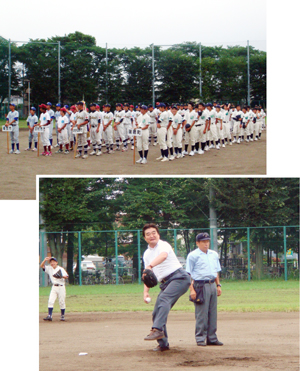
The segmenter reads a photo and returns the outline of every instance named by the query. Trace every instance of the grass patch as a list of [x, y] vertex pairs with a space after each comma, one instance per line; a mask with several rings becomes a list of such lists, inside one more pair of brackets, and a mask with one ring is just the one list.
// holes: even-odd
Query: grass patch
[[[20, 119], [19, 122], [19, 128], [22, 129], [27, 128], [27, 120], [25, 119]], [[2, 129], [2, 127], [6, 122], [6, 120], [2, 119], [0, 119], [0, 123], [1, 127]]]
[[[218, 299], [218, 310], [229, 312], [262, 312], [266, 311], [279, 312], [299, 311], [299, 281], [295, 280], [283, 281], [274, 281], [240, 281], [222, 282], [222, 295]], [[66, 303], [68, 312], [96, 312], [141, 311], [152, 311], [158, 294], [160, 290], [158, 286], [150, 290], [150, 295], [153, 301], [149, 304], [143, 303], [143, 285], [133, 284], [127, 284], [125, 285], [106, 285], [78, 286], [68, 285]], [[173, 310], [177, 311], [194, 312], [194, 308], [193, 303], [189, 302], [188, 297], [189, 293], [187, 293], [179, 299]], [[40, 298], [40, 312], [46, 312], [48, 299], [51, 287], [39, 288]], [[59, 311], [58, 302], [55, 303], [55, 311]]]

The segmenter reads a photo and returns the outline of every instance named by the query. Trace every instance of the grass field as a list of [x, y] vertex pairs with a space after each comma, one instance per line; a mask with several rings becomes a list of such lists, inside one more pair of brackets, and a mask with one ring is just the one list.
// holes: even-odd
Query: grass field
[[[24, 129], [22, 128], [27, 128], [27, 121], [25, 120], [19, 120], [19, 128]], [[2, 127], [6, 122], [6, 120], [0, 119], [0, 123], [1, 127], [2, 129]]]
[[[227, 282], [222, 282], [222, 294], [218, 301], [218, 311], [233, 312], [263, 312], [267, 311], [280, 312], [299, 311], [299, 281], [295, 280], [281, 281], [271, 280], [269, 281], [253, 281], [249, 282], [245, 281]], [[108, 312], [131, 311], [152, 311], [157, 296], [160, 290], [158, 286], [150, 290], [150, 295], [153, 301], [149, 304], [143, 303], [143, 286], [136, 284], [116, 285], [75, 286], [69, 285], [66, 287], [67, 293], [66, 303], [68, 312]], [[188, 292], [176, 303], [173, 310], [179, 311], [194, 312], [193, 304], [188, 299]], [[39, 288], [40, 297], [39, 301], [40, 305], [40, 313], [47, 312], [47, 307], [48, 297], [51, 287]], [[59, 311], [58, 301], [55, 303], [54, 312]]]

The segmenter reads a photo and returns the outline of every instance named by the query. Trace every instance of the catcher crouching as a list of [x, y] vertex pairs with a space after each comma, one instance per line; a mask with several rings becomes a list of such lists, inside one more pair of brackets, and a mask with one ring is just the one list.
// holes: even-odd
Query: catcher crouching
[[144, 300], [147, 304], [147, 298], [150, 298], [149, 289], [157, 284], [157, 281], [160, 282], [160, 292], [157, 298], [152, 315], [153, 323], [150, 333], [143, 340], [157, 340], [158, 346], [153, 351], [162, 351], [169, 350], [169, 345], [166, 325], [169, 312], [174, 305], [181, 296], [186, 293], [191, 283], [190, 275], [183, 269], [174, 252], [170, 244], [160, 239], [159, 230], [155, 224], [150, 223], [143, 226], [143, 236], [148, 245], [148, 247], [143, 256], [145, 269], [142, 276], [144, 284]]
[[[49, 296], [48, 307], [48, 314], [46, 318], [43, 319], [46, 321], [52, 321], [52, 316], [53, 308], [56, 298], [58, 297], [60, 309], [61, 309], [61, 316], [60, 320], [65, 322], [65, 300], [66, 294], [65, 285], [65, 281], [68, 277], [67, 273], [63, 268], [59, 266], [56, 258], [52, 257], [46, 257], [43, 261], [40, 266], [49, 276], [52, 283], [52, 288]], [[46, 261], [49, 261], [49, 265], [45, 265]]]

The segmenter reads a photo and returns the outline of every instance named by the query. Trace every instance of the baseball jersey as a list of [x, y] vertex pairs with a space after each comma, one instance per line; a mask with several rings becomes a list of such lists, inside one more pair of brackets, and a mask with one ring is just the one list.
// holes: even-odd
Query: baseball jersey
[[248, 112], [244, 113], [242, 111], [241, 119], [242, 117], [242, 122], [245, 123], [247, 123], [249, 119], [250, 119], [249, 114]]
[[138, 128], [143, 128], [148, 125], [150, 125], [150, 118], [148, 114], [146, 112], [143, 116], [142, 114], [137, 118]]
[[50, 117], [47, 111], [45, 113], [41, 113], [40, 116], [40, 122], [42, 126], [44, 126], [48, 125], [47, 122], [50, 121]]
[[125, 111], [121, 110], [122, 111], [117, 111], [116, 109], [114, 116], [114, 120], [116, 123], [120, 122], [123, 117], [124, 119], [125, 113]]
[[223, 110], [223, 122], [225, 123], [229, 123], [230, 119], [230, 114], [228, 110]]
[[198, 121], [198, 113], [194, 110], [190, 111], [192, 112], [188, 111], [186, 114], [185, 118], [188, 124], [192, 125], [192, 124], [194, 121]]
[[14, 112], [10, 111], [7, 116], [6, 118], [6, 122], [7, 120], [9, 124], [14, 120], [16, 121], [12, 124], [14, 126], [19, 124], [19, 112], [15, 110]]
[[51, 109], [49, 110], [47, 110], [47, 111], [49, 115], [51, 120], [55, 119], [54, 111]]
[[186, 264], [186, 270], [191, 276], [193, 280], [204, 280], [213, 279], [217, 277], [217, 273], [222, 270], [219, 261], [218, 253], [210, 249], [205, 253], [198, 248], [188, 254]]
[[61, 115], [60, 116], [60, 111], [55, 111], [55, 113], [54, 114], [56, 123], [57, 123], [59, 118]]
[[215, 111], [215, 117], [222, 120], [223, 123], [223, 119], [224, 115], [220, 110], [219, 112]]
[[71, 127], [73, 127], [73, 123], [71, 121], [75, 121], [76, 119], [76, 113], [74, 113], [72, 112], [70, 117], [70, 123]]
[[36, 123], [37, 125], [38, 119], [39, 118], [35, 115], [31, 116], [33, 115], [30, 114], [27, 119], [27, 123], [29, 127], [33, 127]]
[[101, 115], [99, 111], [91, 111], [89, 114], [89, 121], [92, 127], [98, 127], [98, 125], [101, 121]]
[[123, 123], [126, 124], [130, 124], [132, 123], [131, 118], [132, 120], [132, 112], [129, 110], [125, 111], [124, 112], [124, 118]]
[[76, 112], [76, 124], [79, 125], [77, 124], [81, 124], [85, 121], [88, 120], [88, 115], [87, 111], [83, 110]]
[[157, 115], [154, 109], [152, 112], [148, 111], [148, 114], [150, 118], [150, 123], [152, 123], [152, 124], [156, 122], [156, 119]]
[[209, 114], [208, 112], [208, 118], [210, 118], [210, 122], [211, 124], [215, 124], [216, 120], [215, 121], [216, 117], [216, 111], [212, 109], [210, 112], [208, 109]]
[[140, 111], [136, 111], [135, 114], [135, 120], [137, 121], [139, 116], [142, 115]]
[[154, 248], [148, 247], [143, 256], [144, 264], [145, 267], [150, 265], [151, 262], [159, 255], [163, 252], [166, 252], [168, 255], [166, 259], [160, 264], [152, 268], [159, 282], [166, 277], [178, 269], [182, 267], [175, 254], [170, 244], [165, 241], [159, 240], [157, 244]]
[[53, 267], [50, 265], [45, 265], [43, 269], [49, 276], [50, 280], [51, 280], [52, 284], [56, 284], [63, 285], [65, 284], [65, 279], [61, 278], [60, 277], [59, 279], [52, 276], [60, 270], [61, 270], [63, 276], [68, 276], [68, 275], [64, 268], [57, 266], [54, 270]]
[[233, 122], [237, 122], [239, 121], [234, 119], [238, 116], [242, 117], [243, 112], [241, 111], [239, 111], [235, 110], [232, 114], [232, 116], [231, 116], [233, 120]]
[[160, 124], [162, 128], [163, 127], [167, 128], [169, 123], [170, 119], [168, 111], [163, 111], [165, 112], [161, 112], [159, 119], [162, 122], [158, 123]]
[[105, 112], [103, 117], [104, 125], [107, 125], [109, 121], [113, 120], [113, 113], [111, 112]]
[[179, 123], [180, 125], [182, 122], [182, 117], [177, 111], [176, 115], [173, 115], [172, 122], [172, 127], [175, 129], [177, 129]]
[[66, 114], [65, 116], [60, 116], [58, 120], [58, 128], [62, 128], [64, 125], [69, 123], [69, 120], [67, 116], [66, 118]]
[[198, 114], [198, 123], [196, 124], [201, 125], [205, 124], [203, 125], [205, 125], [206, 121], [208, 118], [208, 111], [206, 110], [202, 111], [199, 111]]

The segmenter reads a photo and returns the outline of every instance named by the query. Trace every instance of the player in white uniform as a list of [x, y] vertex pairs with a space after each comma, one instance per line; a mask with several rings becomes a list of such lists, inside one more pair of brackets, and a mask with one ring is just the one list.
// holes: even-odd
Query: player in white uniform
[[245, 135], [246, 135], [246, 142], [249, 142], [249, 126], [250, 118], [251, 120], [249, 113], [247, 112], [247, 108], [246, 106], [242, 108], [242, 120], [240, 126], [240, 135], [239, 140], [242, 136], [243, 140]]
[[178, 159], [183, 157], [182, 150], [182, 118], [181, 114], [178, 113], [178, 108], [175, 104], [172, 108], [172, 116], [173, 114], [171, 127], [172, 129], [172, 139], [174, 147], [175, 154], [175, 158]]
[[106, 104], [104, 110], [105, 108], [105, 111], [103, 117], [103, 136], [105, 141], [106, 149], [106, 153], [109, 154], [114, 153], [113, 148], [113, 137], [112, 126], [111, 124], [113, 120], [113, 114], [114, 113], [110, 112], [111, 106], [110, 104]]
[[147, 162], [147, 158], [149, 147], [149, 134], [150, 118], [147, 112], [147, 106], [143, 105], [140, 108], [141, 115], [138, 116], [137, 123], [138, 123], [137, 128], [141, 129], [142, 131], [142, 136], [137, 136], [137, 149], [139, 153], [140, 157], [140, 159], [136, 161], [137, 163], [146, 164]]
[[152, 136], [154, 140], [153, 146], [156, 146], [157, 144], [157, 124], [156, 126], [157, 115], [156, 111], [150, 103], [148, 106], [148, 114], [150, 118], [149, 135], [149, 146], [151, 143]]
[[231, 117], [234, 123], [233, 129], [233, 133], [234, 139], [232, 142], [232, 143], [236, 143], [240, 144], [240, 139], [237, 140], [236, 138], [240, 136], [240, 125], [242, 118], [241, 120], [242, 115], [242, 111], [239, 109], [241, 108], [240, 105], [237, 105], [235, 111], [233, 111]]
[[[69, 120], [66, 114], [67, 112], [66, 107], [65, 109], [64, 107], [60, 109], [60, 116], [57, 123], [58, 125], [57, 130], [58, 128], [58, 140], [60, 148], [59, 149], [56, 153], [60, 153], [69, 154], [69, 138], [68, 134], [67, 127]], [[65, 153], [63, 150], [63, 146], [65, 146]]]
[[[87, 111], [84, 108], [84, 102], [80, 101], [77, 103], [78, 111], [75, 116], [75, 125], [76, 125], [78, 129], [83, 128], [83, 133], [81, 134], [77, 134], [77, 139], [78, 141], [77, 146], [78, 154], [74, 157], [78, 158], [81, 157], [81, 155], [83, 160], [84, 159], [88, 158], [88, 148], [87, 135], [88, 115]], [[83, 156], [82, 156], [82, 151], [84, 148], [84, 152]]]
[[[9, 108], [10, 106], [10, 110], [6, 118], [6, 122], [5, 126], [12, 126], [12, 130], [10, 133], [11, 144], [12, 148], [9, 152], [11, 154], [15, 153], [16, 154], [20, 154], [19, 145], [19, 112], [15, 110], [15, 104], [11, 103], [10, 102]], [[16, 146], [16, 151], [15, 148], [15, 144]]]
[[74, 134], [73, 133], [73, 128], [75, 125], [76, 115], [77, 109], [75, 105], [72, 105], [70, 109], [71, 112], [69, 120], [70, 133], [69, 141], [70, 143], [70, 151], [73, 151], [74, 147], [73, 146], [76, 139]]
[[221, 110], [221, 106], [217, 104], [215, 107], [216, 117], [216, 128], [218, 140], [217, 143], [217, 147], [220, 147], [221, 143], [220, 142], [222, 139], [222, 147], [225, 148], [224, 135], [224, 124], [223, 126], [224, 115], [222, 111]]
[[[66, 296], [65, 281], [69, 277], [65, 269], [59, 266], [56, 258], [52, 257], [46, 257], [43, 261], [40, 266], [44, 272], [48, 274], [52, 284], [52, 288], [49, 296], [48, 305], [48, 314], [46, 318], [43, 319], [46, 321], [52, 321], [52, 317], [54, 304], [57, 297], [58, 299], [61, 312], [61, 316], [60, 320], [65, 322], [65, 307], [66, 309], [65, 300]], [[52, 276], [56, 274], [61, 270], [62, 278], [56, 278]], [[50, 265], [44, 265], [48, 261]]]
[[[201, 102], [198, 106], [198, 120], [195, 126], [197, 130], [195, 149], [196, 147], [195, 153], [201, 154], [205, 154], [204, 150], [206, 146], [206, 132], [204, 132], [208, 118], [208, 110], [205, 110], [205, 104]], [[200, 146], [200, 142], [201, 144], [201, 149]]]
[[261, 137], [262, 129], [263, 120], [263, 116], [261, 110], [260, 106], [259, 108], [258, 106], [256, 114], [258, 123], [258, 128], [259, 134], [258, 138], [260, 141]]
[[[133, 128], [133, 120], [132, 111], [129, 109], [129, 105], [130, 104], [126, 103], [124, 105], [124, 112], [123, 123], [124, 127], [125, 139], [122, 151], [124, 151], [123, 152], [128, 150], [128, 140], [131, 139], [133, 140], [132, 136], [129, 136], [128, 131], [128, 130]], [[132, 106], [130, 106], [130, 107], [134, 107]]]
[[253, 117], [252, 116], [253, 126], [253, 140], [256, 141], [258, 140], [259, 132], [259, 128], [257, 118], [257, 109], [256, 107], [252, 109]]
[[161, 156], [156, 159], [157, 160], [161, 160], [161, 162], [164, 162], [169, 161], [168, 154], [168, 150], [167, 146], [166, 141], [167, 128], [170, 123], [170, 117], [168, 111], [166, 111], [166, 106], [163, 102], [159, 105], [160, 115], [157, 122], [157, 131], [158, 141], [160, 148], [161, 152]]
[[113, 127], [115, 132], [116, 144], [117, 148], [116, 149], [118, 152], [120, 149], [120, 138], [121, 140], [121, 144], [122, 142], [124, 146], [126, 142], [127, 144], [127, 139], [125, 139], [125, 130], [123, 121], [124, 121], [125, 112], [122, 108], [122, 104], [117, 102], [116, 106], [116, 110], [114, 116], [114, 123]]
[[225, 144], [228, 144], [228, 140], [229, 141], [229, 145], [232, 145], [231, 137], [231, 133], [230, 126], [231, 126], [230, 121], [230, 113], [229, 108], [230, 110], [230, 105], [224, 104], [223, 109], [223, 133], [225, 141], [226, 141]]
[[[197, 137], [197, 129], [195, 125], [198, 121], [198, 114], [194, 109], [194, 105], [191, 101], [188, 105], [188, 110], [186, 114], [183, 122], [185, 129], [186, 132], [185, 137], [185, 148], [184, 155], [190, 154], [188, 155], [192, 156], [196, 153], [194, 151], [195, 149], [195, 145]], [[191, 142], [191, 149], [190, 153], [188, 153], [188, 149], [189, 141]]]
[[[38, 118], [36, 115], [36, 111], [35, 107], [31, 107], [30, 112], [30, 114], [27, 119], [27, 125], [29, 129], [29, 147], [24, 150], [29, 151], [31, 150], [34, 151], [37, 151], [38, 137], [38, 135], [34, 130], [35, 125], [38, 123]], [[34, 147], [32, 150], [32, 140], [34, 140]]]
[[254, 127], [253, 120], [254, 116], [253, 111], [252, 111], [250, 106], [246, 106], [248, 115], [249, 115], [250, 121], [248, 125], [249, 133], [249, 141], [253, 141], [253, 131]]
[[[45, 130], [41, 133], [41, 137], [43, 148], [44, 146], [44, 151], [41, 155], [48, 156], [52, 156], [51, 147], [49, 137], [49, 133], [50, 117], [47, 111], [47, 107], [45, 104], [41, 104], [40, 106], [39, 104], [40, 112], [41, 112], [38, 124], [34, 125], [35, 126], [45, 127]], [[47, 152], [47, 148], [48, 146], [48, 150]]]
[[[209, 110], [208, 117], [209, 121], [209, 125], [207, 131], [207, 140], [210, 141], [211, 141], [210, 149], [215, 148], [219, 150], [220, 148], [218, 142], [218, 137], [216, 125], [216, 112], [211, 103], [209, 103], [206, 105], [208, 112]], [[213, 140], [214, 142], [215, 140], [215, 146], [214, 144]]]
[[90, 107], [89, 120], [90, 128], [90, 132], [93, 149], [93, 151], [89, 154], [92, 155], [96, 155], [98, 156], [102, 154], [101, 149], [101, 142], [103, 128], [101, 125], [101, 116], [100, 112], [96, 110], [96, 104], [91, 102]]
[[49, 139], [51, 147], [52, 147], [53, 141], [53, 120], [55, 119], [54, 112], [51, 108], [52, 104], [49, 102], [47, 102], [47, 111], [49, 115], [50, 119], [49, 130]]
[[56, 111], [54, 112], [55, 122], [55, 127], [57, 143], [54, 147], [58, 147], [59, 146], [58, 139], [58, 129], [57, 131], [58, 125], [58, 120], [61, 115], [60, 114], [61, 104], [57, 103], [56, 106]]

